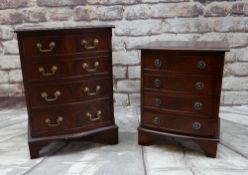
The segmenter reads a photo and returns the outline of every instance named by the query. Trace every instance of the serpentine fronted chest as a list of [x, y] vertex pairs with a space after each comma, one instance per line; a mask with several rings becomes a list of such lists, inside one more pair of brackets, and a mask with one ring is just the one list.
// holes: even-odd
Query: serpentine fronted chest
[[18, 39], [22, 71], [25, 91], [26, 101], [28, 109], [29, 142], [30, 154], [31, 158], [35, 158], [39, 156], [40, 150], [52, 140], [84, 137], [98, 141], [114, 144], [118, 143], [118, 128], [115, 124], [113, 109], [113, 93], [112, 70], [112, 50], [111, 46], [112, 30], [113, 26], [104, 26], [92, 27], [88, 26], [86, 27], [49, 29], [23, 28], [16, 30]]
[[141, 50], [141, 122], [139, 129], [139, 144], [144, 145], [149, 145], [155, 139], [161, 138], [161, 136], [168, 136], [187, 139], [191, 139], [198, 143], [208, 156], [212, 157], [216, 157], [217, 144], [219, 140], [219, 127], [220, 123], [219, 116], [219, 109], [223, 69], [225, 52], [229, 50], [228, 45], [223, 42], [155, 42], [139, 47]]

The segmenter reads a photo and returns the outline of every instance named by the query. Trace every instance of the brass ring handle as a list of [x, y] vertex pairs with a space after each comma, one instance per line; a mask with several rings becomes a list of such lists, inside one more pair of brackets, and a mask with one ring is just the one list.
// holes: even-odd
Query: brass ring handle
[[154, 123], [152, 124], [159, 125], [160, 123], [160, 119], [157, 115], [156, 117], [154, 117], [152, 122]]
[[63, 117], [61, 116], [59, 116], [56, 121], [56, 123], [51, 123], [51, 119], [47, 118], [45, 119], [45, 123], [50, 127], [56, 127], [60, 125], [63, 120]]
[[202, 110], [203, 106], [204, 105], [200, 102], [195, 102], [194, 105], [194, 109], [198, 111]]
[[55, 65], [54, 64], [51, 68], [51, 72], [46, 72], [44, 67], [40, 67], [38, 68], [39, 74], [40, 72], [42, 76], [53, 76], [56, 72], [58, 69], [59, 68]]
[[155, 105], [156, 107], [160, 107], [162, 103], [161, 99], [158, 97], [156, 97], [155, 100]]
[[154, 81], [154, 85], [156, 88], [160, 88], [161, 87], [161, 83], [160, 79], [155, 79]]
[[90, 89], [87, 87], [84, 88], [84, 92], [85, 92], [87, 96], [93, 96], [97, 95], [101, 88], [100, 84], [99, 86], [98, 84], [95, 89], [95, 92], [90, 92]]
[[54, 93], [54, 97], [52, 98], [48, 98], [48, 93], [47, 92], [43, 92], [41, 93], [41, 97], [45, 99], [45, 101], [49, 102], [56, 101], [61, 94], [61, 92], [59, 91], [55, 91]]
[[36, 45], [40, 52], [47, 53], [48, 52], [52, 52], [52, 51], [56, 45], [56, 43], [52, 41], [52, 42], [49, 43], [49, 48], [47, 49], [42, 49], [43, 45], [41, 43], [37, 43]]
[[89, 68], [88, 64], [87, 63], [83, 63], [82, 66], [82, 68], [88, 72], [95, 72], [99, 66], [99, 62], [97, 60], [94, 64], [94, 68]]
[[195, 89], [199, 91], [203, 90], [204, 88], [204, 83], [202, 82], [196, 82], [195, 85]]
[[206, 62], [202, 60], [201, 60], [197, 62], [197, 68], [202, 70], [205, 69], [206, 65]]
[[194, 130], [198, 130], [201, 129], [201, 123], [199, 122], [194, 122], [192, 125], [192, 126]]
[[88, 117], [90, 121], [96, 121], [101, 119], [102, 115], [102, 111], [100, 110], [98, 110], [96, 116], [98, 117], [94, 117], [90, 112], [86, 112], [86, 117]]
[[88, 50], [95, 49], [99, 43], [99, 40], [98, 39], [94, 39], [93, 41], [93, 45], [89, 45], [88, 41], [84, 40], [81, 40], [81, 44], [84, 48]]
[[159, 59], [155, 59], [154, 64], [154, 65], [156, 68], [160, 68], [162, 65], [162, 61]]

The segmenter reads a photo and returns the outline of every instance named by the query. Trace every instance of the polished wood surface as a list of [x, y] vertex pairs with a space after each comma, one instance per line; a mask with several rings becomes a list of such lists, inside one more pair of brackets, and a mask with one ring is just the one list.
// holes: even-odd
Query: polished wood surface
[[[55, 29], [20, 29], [16, 30], [18, 39], [23, 77], [26, 98], [29, 117], [29, 145], [31, 158], [37, 158], [41, 149], [53, 140], [83, 137], [91, 137], [99, 141], [114, 144], [118, 143], [118, 128], [115, 124], [113, 106], [112, 56], [111, 40], [112, 34], [112, 26], [90, 28], [86, 27]], [[100, 135], [104, 138], [94, 136]]]
[[137, 47], [141, 49], [141, 123], [139, 129], [139, 144], [146, 145], [151, 144], [154, 140], [162, 138], [162, 136], [166, 136], [190, 139], [198, 143], [205, 152], [207, 156], [216, 157], [217, 144], [219, 139], [219, 109], [221, 90], [223, 71], [225, 52], [229, 50], [228, 45], [223, 42], [173, 42], [155, 42]]
[[167, 42], [161, 41], [156, 41], [143, 45], [137, 46], [137, 49], [156, 50], [165, 50], [178, 51], [176, 50], [185, 51], [201, 51], [199, 52], [206, 51], [214, 52], [218, 51], [222, 52], [225, 51], [229, 51], [229, 46], [227, 41], [210, 41], [212, 42], [204, 41], [165, 41]]

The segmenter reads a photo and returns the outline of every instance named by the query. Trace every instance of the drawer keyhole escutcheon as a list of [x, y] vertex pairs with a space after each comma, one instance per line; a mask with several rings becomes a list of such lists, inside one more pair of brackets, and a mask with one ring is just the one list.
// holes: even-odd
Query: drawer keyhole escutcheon
[[158, 88], [161, 86], [161, 81], [159, 79], [155, 79], [154, 81], [154, 85], [157, 89]]
[[88, 41], [84, 40], [81, 41], [81, 45], [82, 45], [84, 49], [90, 50], [94, 49], [98, 46], [99, 42], [99, 40], [98, 39], [94, 39], [92, 43], [92, 45], [90, 45]]
[[89, 68], [89, 65], [87, 63], [83, 63], [82, 66], [82, 68], [88, 72], [93, 72], [97, 71], [98, 66], [99, 68], [99, 63], [97, 60], [94, 64], [94, 68]]
[[197, 68], [202, 70], [205, 69], [206, 65], [206, 62], [202, 60], [201, 60], [197, 62]]
[[56, 127], [60, 125], [63, 120], [63, 117], [61, 116], [59, 116], [56, 121], [56, 123], [51, 123], [51, 119], [47, 118], [45, 119], [45, 123], [50, 127]]
[[90, 92], [90, 91], [89, 87], [85, 87], [84, 89], [84, 93], [85, 92], [87, 96], [94, 96], [98, 94], [101, 89], [101, 86], [99, 85], [97, 85], [95, 89], [95, 92]]
[[200, 102], [195, 102], [194, 105], [194, 109], [198, 111], [202, 110], [203, 106], [204, 105]]
[[45, 101], [49, 102], [56, 101], [61, 94], [61, 92], [59, 91], [55, 91], [54, 93], [54, 97], [50, 98], [48, 97], [48, 93], [46, 92], [42, 92], [41, 95], [42, 98], [46, 100]]
[[156, 118], [155, 116], [152, 122], [154, 123], [152, 124], [159, 125], [160, 123], [160, 119], [157, 115]]
[[86, 117], [89, 118], [90, 121], [96, 121], [101, 119], [102, 117], [102, 111], [100, 110], [98, 110], [96, 114], [96, 117], [93, 116], [90, 112], [86, 112]]
[[204, 83], [202, 82], [196, 82], [195, 87], [196, 90], [200, 91], [204, 89]]
[[54, 64], [51, 68], [51, 72], [46, 72], [44, 67], [40, 67], [38, 68], [39, 74], [40, 72], [42, 76], [51, 76], [55, 75], [55, 74], [58, 69], [59, 68], [55, 65]]
[[40, 52], [47, 53], [48, 52], [52, 52], [56, 45], [56, 43], [52, 41], [52, 42], [49, 43], [49, 48], [47, 49], [43, 49], [42, 47], [44, 46], [40, 43], [37, 43], [36, 45]]
[[155, 100], [155, 106], [160, 107], [162, 103], [160, 98], [158, 97], [156, 97]]
[[154, 64], [156, 68], [160, 68], [162, 65], [162, 61], [159, 59], [155, 59]]
[[194, 122], [192, 126], [194, 130], [199, 130], [201, 127], [201, 123], [198, 122]]

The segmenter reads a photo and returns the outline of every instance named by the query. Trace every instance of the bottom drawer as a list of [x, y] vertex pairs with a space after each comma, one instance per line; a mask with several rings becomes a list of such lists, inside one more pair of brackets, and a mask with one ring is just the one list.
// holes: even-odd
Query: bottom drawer
[[218, 123], [217, 120], [210, 119], [206, 119], [192, 118], [185, 116], [176, 116], [172, 114], [157, 113], [153, 112], [149, 112], [145, 111], [142, 117], [142, 122], [143, 126], [149, 128], [158, 130], [162, 130], [177, 133], [186, 134], [204, 136], [215, 136], [218, 127]]
[[33, 110], [30, 117], [31, 135], [34, 136], [48, 136], [62, 134], [69, 134], [86, 130], [94, 129], [99, 127], [106, 126], [113, 123], [113, 114], [111, 104], [109, 100], [102, 100], [100, 101], [96, 101], [89, 103], [80, 104], [71, 106], [64, 107], [44, 108], [41, 110]]

